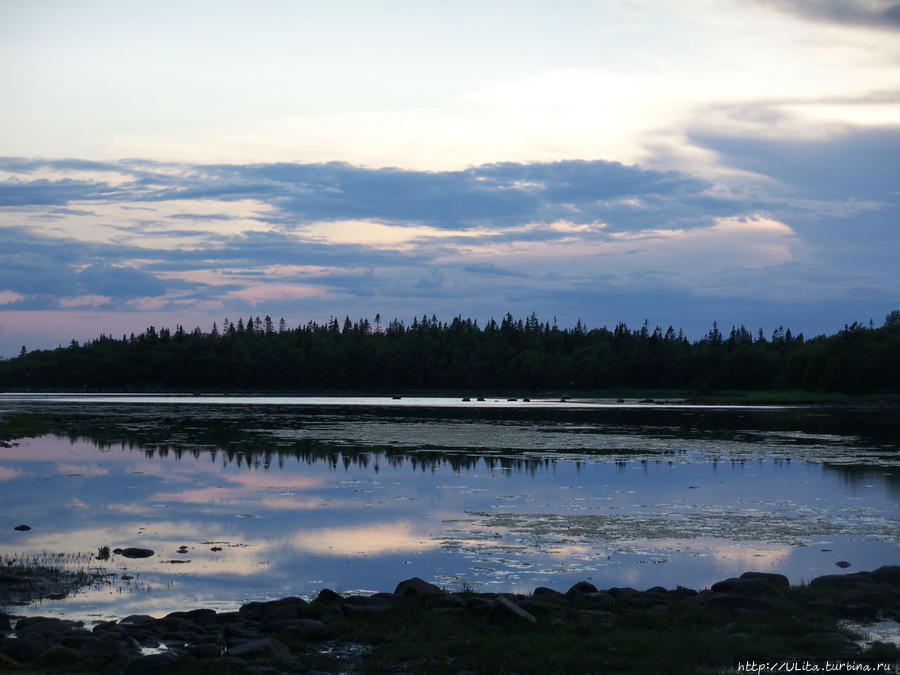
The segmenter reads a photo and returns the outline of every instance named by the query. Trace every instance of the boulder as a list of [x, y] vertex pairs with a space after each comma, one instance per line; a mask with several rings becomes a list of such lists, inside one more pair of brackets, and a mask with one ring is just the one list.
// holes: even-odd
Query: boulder
[[785, 575], [773, 573], [747, 571], [741, 574], [739, 578], [740, 580], [751, 579], [764, 579], [769, 581], [774, 586], [786, 592], [790, 589], [790, 584], [788, 579]]
[[599, 590], [593, 584], [587, 581], [580, 581], [569, 588], [565, 595], [569, 598], [578, 597], [590, 593], [595, 593]]
[[723, 609], [731, 611], [739, 610], [743, 611], [760, 612], [770, 612], [775, 611], [775, 606], [771, 603], [765, 600], [732, 593], [724, 593], [714, 592], [706, 597], [703, 603], [705, 606]]
[[900, 585], [900, 565], [887, 565], [878, 568], [870, 573], [870, 576], [877, 581], [881, 583], [889, 583], [895, 585]]
[[495, 623], [503, 623], [512, 620], [524, 621], [530, 623], [536, 623], [537, 619], [533, 614], [521, 608], [508, 598], [503, 596], [499, 596], [494, 601], [488, 613], [488, 621]]
[[445, 594], [444, 590], [436, 586], [417, 577], [402, 581], [398, 584], [394, 592], [395, 596], [406, 597], [410, 596], [429, 597]]
[[562, 600], [566, 597], [565, 594], [550, 588], [541, 586], [535, 589], [532, 595], [534, 598]]
[[177, 658], [175, 654], [167, 652], [165, 653], [155, 654], [143, 656], [133, 659], [128, 665], [125, 671], [125, 675], [139, 675], [160, 673], [161, 674], [177, 672], [177, 668], [176, 664]]
[[759, 598], [766, 598], [772, 600], [785, 600], [786, 597], [779, 584], [769, 579], [761, 577], [752, 577], [750, 578], [740, 578], [730, 591], [732, 593], [745, 596]]
[[228, 649], [228, 655], [232, 657], [243, 659], [251, 659], [259, 657], [270, 657], [276, 655], [285, 655], [288, 651], [284, 644], [277, 640], [270, 638], [264, 638], [240, 643]]
[[329, 605], [343, 602], [343, 598], [333, 590], [326, 588], [320, 590], [320, 591], [312, 603]]

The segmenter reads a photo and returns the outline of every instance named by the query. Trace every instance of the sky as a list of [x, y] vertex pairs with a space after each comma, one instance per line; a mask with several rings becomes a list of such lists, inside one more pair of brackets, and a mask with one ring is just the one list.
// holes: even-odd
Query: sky
[[213, 322], [268, 315], [292, 326], [338, 318], [470, 317], [480, 322], [510, 314], [571, 326], [671, 325], [698, 339], [712, 326], [831, 334], [852, 321], [881, 323], [900, 303], [900, 3], [887, 0], [636, 0], [545, 2], [296, 2], [287, 0], [142, 2], [0, 0], [0, 356], [155, 327], [211, 330]]

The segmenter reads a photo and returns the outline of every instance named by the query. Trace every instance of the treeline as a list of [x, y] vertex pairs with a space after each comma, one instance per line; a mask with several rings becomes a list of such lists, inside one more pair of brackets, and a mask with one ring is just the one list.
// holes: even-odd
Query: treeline
[[87, 343], [49, 350], [24, 351], [17, 357], [0, 362], [0, 388], [5, 390], [248, 391], [312, 392], [321, 391], [396, 392], [405, 390], [505, 391], [583, 391], [619, 388], [713, 390], [795, 390], [854, 393], [900, 391], [900, 310], [889, 313], [882, 327], [852, 323], [836, 334], [806, 339], [780, 327], [767, 338], [760, 329], [755, 336], [743, 326], [722, 333], [716, 323], [704, 337], [692, 342], [671, 327], [631, 329], [622, 322], [613, 329], [589, 329], [580, 322], [572, 329], [541, 322], [535, 315], [519, 321], [508, 315], [499, 323], [492, 319], [485, 325], [458, 316], [448, 323], [424, 316], [407, 325], [395, 319], [383, 325], [377, 314], [375, 320], [311, 322], [293, 329], [266, 316], [214, 324], [210, 332], [148, 328], [144, 333], [116, 338], [104, 335]]

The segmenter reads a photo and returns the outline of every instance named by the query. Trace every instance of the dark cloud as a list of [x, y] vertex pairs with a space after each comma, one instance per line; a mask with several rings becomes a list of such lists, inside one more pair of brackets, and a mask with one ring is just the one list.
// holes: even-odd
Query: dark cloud
[[508, 277], [524, 277], [522, 273], [501, 268], [491, 263], [477, 263], [468, 265], [463, 268], [468, 273], [479, 275], [497, 276]]
[[853, 128], [825, 138], [758, 138], [720, 134], [694, 130], [689, 133], [689, 139], [697, 145], [715, 152], [730, 166], [773, 178], [796, 194], [801, 194], [809, 198], [895, 200], [900, 186], [900, 127]]
[[842, 24], [858, 25], [891, 30], [900, 30], [900, 3], [893, 0], [755, 0], [763, 4], [811, 20]]
[[[74, 180], [22, 179], [0, 183], [0, 205], [15, 206], [65, 205], [70, 202], [110, 201], [125, 204], [179, 199], [258, 200], [272, 206], [272, 210], [256, 217], [287, 227], [328, 220], [367, 219], [401, 225], [422, 224], [443, 228], [504, 227], [562, 219], [610, 221], [611, 227], [644, 227], [648, 220], [691, 218], [730, 207], [707, 195], [710, 183], [687, 174], [651, 170], [612, 162], [573, 160], [530, 164], [509, 163], [489, 164], [458, 171], [430, 172], [387, 168], [371, 169], [342, 163], [239, 165], [169, 165], [136, 169], [126, 162], [110, 164], [89, 163], [76, 167], [128, 174], [131, 179], [118, 184], [105, 183], [99, 173], [96, 181]], [[74, 160], [38, 161], [0, 160], [0, 167], [26, 174], [43, 169], [66, 170], [76, 168]], [[228, 219], [226, 215], [215, 216], [187, 213], [181, 217], [199, 220]]]

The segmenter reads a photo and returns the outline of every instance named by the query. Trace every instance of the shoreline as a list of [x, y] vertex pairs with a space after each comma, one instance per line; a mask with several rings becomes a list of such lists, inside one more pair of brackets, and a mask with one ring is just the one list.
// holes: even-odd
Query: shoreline
[[48, 672], [377, 672], [436, 673], [481, 672], [694, 672], [699, 668], [731, 667], [738, 659], [834, 659], [875, 661], [897, 665], [898, 645], [880, 642], [860, 647], [860, 635], [840, 622], [900, 621], [900, 564], [863, 572], [825, 575], [793, 587], [783, 575], [751, 571], [716, 583], [704, 590], [655, 587], [642, 591], [626, 587], [600, 589], [583, 580], [563, 592], [540, 586], [530, 594], [449, 592], [417, 577], [400, 582], [393, 592], [344, 596], [325, 588], [309, 603], [298, 596], [244, 604], [238, 611], [222, 612], [190, 607], [159, 618], [139, 614], [86, 627], [83, 623], [36, 616], [21, 618], [0, 611], [0, 669]]

